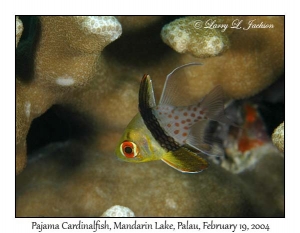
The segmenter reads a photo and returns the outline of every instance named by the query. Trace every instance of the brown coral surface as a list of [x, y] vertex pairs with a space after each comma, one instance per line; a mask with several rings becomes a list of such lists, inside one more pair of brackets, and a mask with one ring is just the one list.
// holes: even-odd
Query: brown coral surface
[[159, 161], [138, 164], [126, 163], [117, 160], [109, 151], [115, 148], [114, 141], [118, 139], [118, 135], [112, 135], [107, 138], [111, 143], [107, 146], [107, 152], [103, 151], [102, 146], [92, 148], [81, 144], [77, 141], [70, 141], [63, 143], [57, 143], [49, 145], [45, 148], [36, 152], [42, 158], [29, 164], [27, 169], [17, 177], [17, 216], [100, 216], [107, 209], [114, 205], [128, 206], [138, 216], [226, 216], [230, 217], [237, 216], [280, 216], [283, 212], [283, 188], [276, 184], [283, 183], [283, 163], [282, 158], [275, 160], [273, 154], [267, 155], [255, 170], [245, 173], [240, 176], [230, 173], [218, 166], [212, 164], [208, 170], [199, 174], [183, 174], [167, 166], [163, 162]]
[[[136, 216], [283, 216], [283, 157], [267, 154], [253, 169], [238, 175], [232, 174], [220, 167], [212, 164], [209, 169], [199, 174], [182, 174], [159, 161], [140, 164], [125, 163], [118, 160], [113, 152], [123, 130], [138, 110], [137, 105], [139, 82], [144, 73], [150, 74], [153, 80], [155, 93], [159, 98], [166, 75], [176, 67], [189, 62], [201, 62], [205, 65], [186, 72], [189, 82], [183, 84], [190, 86], [190, 97], [199, 98], [208, 93], [216, 84], [221, 84], [227, 96], [238, 99], [252, 96], [266, 88], [283, 73], [283, 17], [238, 17], [246, 25], [251, 20], [272, 24], [275, 28], [252, 28], [248, 30], [233, 30], [227, 36], [230, 46], [222, 54], [208, 58], [197, 58], [187, 54], [179, 54], [163, 42], [160, 36], [162, 28], [177, 18], [163, 17], [119, 18], [121, 25], [115, 17], [52, 17], [31, 18], [20, 17], [24, 27], [23, 34], [17, 46], [16, 113], [16, 174], [16, 202], [17, 216], [101, 216], [104, 211], [115, 205], [125, 206], [131, 209]], [[122, 30], [121, 26], [122, 22], [126, 25]]]

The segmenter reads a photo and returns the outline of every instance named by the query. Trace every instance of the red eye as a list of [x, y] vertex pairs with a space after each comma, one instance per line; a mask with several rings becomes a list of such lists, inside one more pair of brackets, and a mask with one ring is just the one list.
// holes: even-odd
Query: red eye
[[121, 151], [124, 156], [128, 158], [134, 158], [137, 154], [137, 149], [136, 145], [132, 142], [128, 141], [125, 141], [121, 144], [120, 149]]

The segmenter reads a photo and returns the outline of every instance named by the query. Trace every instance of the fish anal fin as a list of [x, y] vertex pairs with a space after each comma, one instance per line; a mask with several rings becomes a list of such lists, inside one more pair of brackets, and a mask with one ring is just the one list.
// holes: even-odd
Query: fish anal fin
[[168, 152], [166, 155], [165, 154], [161, 160], [163, 161], [170, 166], [181, 172], [186, 173], [198, 173], [207, 168], [208, 167], [208, 163], [205, 159], [189, 150], [183, 147], [182, 147], [177, 150]]
[[215, 156], [220, 157], [224, 156], [224, 152], [222, 147], [222, 143], [214, 136], [205, 131], [207, 130], [206, 129], [209, 125], [210, 120], [203, 120], [199, 121], [191, 127], [190, 132], [187, 138], [186, 143], [186, 144], [195, 149], [210, 156]]

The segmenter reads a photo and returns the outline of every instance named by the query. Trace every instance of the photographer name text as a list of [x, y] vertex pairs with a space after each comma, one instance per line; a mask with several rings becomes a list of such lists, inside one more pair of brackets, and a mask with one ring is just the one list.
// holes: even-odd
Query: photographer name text
[[250, 20], [246, 22], [246, 21], [240, 19], [236, 19], [231, 22], [231, 24], [225, 23], [217, 23], [217, 21], [213, 19], [209, 19], [205, 21], [200, 20], [196, 20], [194, 23], [194, 27], [197, 29], [203, 29], [201, 28], [210, 29], [219, 29], [223, 32], [225, 32], [228, 28], [241, 30], [260, 29], [267, 29], [274, 28], [274, 24], [268, 24], [261, 21], [262, 22], [257, 22], [257, 20], [256, 19]]

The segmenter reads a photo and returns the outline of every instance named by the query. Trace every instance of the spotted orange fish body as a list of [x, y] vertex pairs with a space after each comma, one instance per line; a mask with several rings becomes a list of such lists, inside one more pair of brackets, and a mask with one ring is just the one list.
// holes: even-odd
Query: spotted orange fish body
[[163, 92], [158, 105], [156, 105], [151, 79], [149, 75], [144, 75], [141, 81], [139, 93], [139, 112], [132, 120], [127, 127], [116, 149], [117, 156], [122, 160], [129, 162], [144, 162], [156, 160], [162, 160], [170, 166], [182, 172], [189, 173], [196, 173], [200, 172], [208, 167], [208, 163], [204, 156], [222, 156], [223, 150], [208, 138], [205, 131], [209, 121], [218, 121], [222, 123], [231, 123], [225, 116], [223, 109], [223, 94], [221, 86], [217, 86], [206, 96], [202, 100], [195, 104], [186, 106], [182, 105], [183, 94], [180, 89], [177, 78], [180, 70], [190, 66], [201, 65], [200, 63], [191, 63], [179, 67], [175, 69], [167, 76]]

